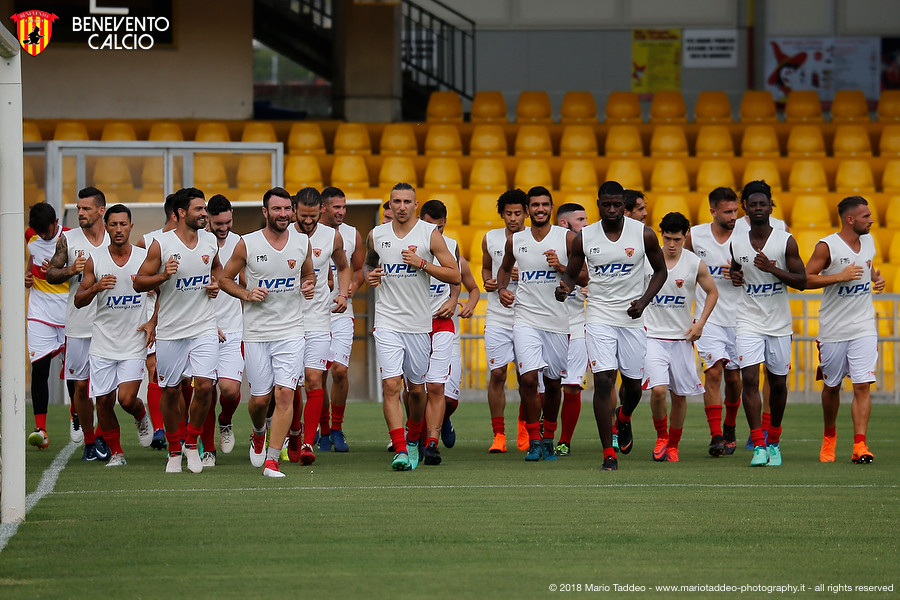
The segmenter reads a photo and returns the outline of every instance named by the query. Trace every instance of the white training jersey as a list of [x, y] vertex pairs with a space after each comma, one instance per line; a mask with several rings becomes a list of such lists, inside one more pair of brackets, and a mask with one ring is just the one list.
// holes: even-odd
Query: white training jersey
[[836, 232], [820, 240], [829, 246], [830, 265], [822, 271], [822, 275], [831, 275], [842, 272], [847, 266], [854, 264], [863, 268], [863, 273], [861, 279], [827, 285], [823, 290], [823, 297], [819, 313], [819, 329], [818, 340], [824, 342], [848, 341], [864, 337], [877, 335], [874, 306], [872, 296], [871, 271], [876, 250], [873, 238], [870, 234], [860, 236], [860, 250], [856, 253]]
[[31, 271], [33, 279], [33, 284], [28, 296], [27, 320], [38, 321], [55, 327], [65, 327], [69, 287], [68, 281], [58, 284], [50, 284], [46, 279], [46, 273], [42, 266], [44, 261], [52, 259], [59, 239], [67, 229], [57, 225], [56, 233], [51, 240], [44, 240], [30, 226], [26, 231], [25, 235], [27, 247], [32, 259]]
[[[736, 232], [732, 235], [732, 253], [736, 262], [740, 265], [743, 271], [744, 283], [738, 303], [736, 326], [738, 335], [747, 334], [777, 336], [784, 336], [792, 334], [792, 318], [790, 310], [787, 285], [774, 275], [758, 270], [753, 263], [757, 252], [752, 246], [749, 239], [749, 230], [740, 233]], [[792, 236], [785, 231], [773, 229], [761, 251], [780, 269], [786, 270], [786, 242]]]
[[392, 223], [378, 225], [372, 231], [373, 250], [379, 255], [379, 265], [385, 272], [376, 291], [374, 327], [405, 333], [430, 333], [433, 328], [430, 307], [430, 276], [422, 269], [404, 263], [401, 254], [402, 249], [409, 249], [427, 262], [434, 262], [434, 256], [430, 249], [431, 236], [435, 226], [419, 219], [404, 238], [397, 238]]
[[[303, 299], [303, 322], [305, 331], [331, 331], [331, 311], [334, 307], [332, 291], [329, 287], [328, 276], [331, 267], [336, 231], [335, 229], [319, 223], [309, 240], [312, 253], [312, 261], [316, 278], [316, 284], [313, 298], [309, 300]], [[333, 283], [335, 290], [339, 290], [336, 272]]]
[[287, 242], [281, 250], [275, 249], [266, 238], [262, 229], [243, 236], [247, 254], [245, 276], [247, 289], [265, 288], [269, 293], [262, 302], [246, 302], [244, 309], [244, 327], [243, 340], [251, 342], [266, 342], [302, 338], [304, 334], [304, 301], [301, 291], [301, 268], [310, 250], [309, 238], [291, 225]]
[[614, 242], [609, 239], [602, 226], [602, 221], [584, 227], [581, 232], [583, 249], [589, 275], [588, 297], [586, 304], [586, 321], [621, 327], [643, 327], [643, 317], [634, 320], [626, 313], [632, 302], [641, 297], [646, 290], [644, 232], [644, 224], [626, 216], [620, 238]]
[[[353, 276], [352, 263], [352, 256], [356, 249], [357, 232], [356, 228], [345, 223], [341, 223], [337, 231], [341, 236], [343, 243], [344, 251], [348, 265], [351, 270], [351, 280]], [[349, 298], [347, 301], [347, 309], [342, 313], [331, 313], [331, 320], [345, 318], [354, 318], [352, 302]], [[332, 261], [331, 267], [334, 283], [334, 288], [331, 294], [332, 306], [334, 306], [333, 300], [338, 297], [339, 293], [337, 266]]]
[[[145, 303], [148, 321], [153, 316], [158, 298], [156, 293], [151, 291], [147, 296]], [[157, 239], [163, 232], [162, 228], [147, 233], [142, 236], [144, 243], [144, 248], [148, 251], [153, 241]]]
[[[745, 216], [736, 220], [734, 229], [734, 233], [742, 232], [746, 232], [750, 230], [749, 218]], [[774, 230], [786, 231], [786, 222], [770, 215], [769, 220], [770, 225]]]
[[692, 309], [694, 302], [700, 259], [697, 255], [688, 250], [682, 250], [681, 256], [673, 267], [667, 270], [667, 279], [660, 290], [654, 297], [644, 312], [645, 322], [648, 337], [670, 340], [687, 340], [687, 333], [693, 322]]
[[545, 237], [539, 241], [534, 238], [533, 228], [512, 234], [512, 249], [519, 271], [519, 279], [513, 306], [516, 324], [524, 324], [537, 329], [555, 333], [569, 334], [570, 330], [568, 311], [555, 300], [555, 292], [561, 280], [561, 274], [547, 263], [546, 251], [554, 251], [562, 265], [566, 265], [568, 261], [566, 238], [569, 230], [552, 224]]
[[[716, 305], [708, 318], [708, 322], [724, 327], [735, 327], [738, 300], [742, 292], [740, 288], [733, 285], [730, 279], [724, 276], [731, 263], [731, 235], [724, 243], [719, 243], [713, 235], [710, 222], [691, 227], [690, 235], [693, 251], [706, 265], [717, 287], [719, 295]], [[707, 293], [697, 286], [696, 293], [696, 314], [703, 314]]]
[[131, 244], [131, 254], [124, 266], [118, 266], [110, 254], [108, 247], [93, 253], [93, 273], [97, 282], [106, 275], [114, 275], [116, 279], [114, 288], [100, 291], [96, 296], [96, 313], [93, 319], [92, 338], [89, 354], [111, 360], [145, 359], [147, 354], [146, 333], [137, 329], [147, 321], [145, 303], [147, 294], [134, 292], [133, 279], [138, 272], [146, 257], [147, 250]]
[[585, 302], [587, 297], [585, 293], [586, 289], [576, 285], [574, 289], [569, 294], [566, 300], [565, 305], [568, 312], [570, 327], [569, 335], [571, 339], [585, 338]]
[[[512, 307], [508, 308], [503, 306], [499, 299], [498, 291], [486, 292], [488, 302], [486, 310], [485, 326], [494, 326], [511, 330], [514, 323], [514, 311]], [[485, 236], [487, 251], [491, 261], [491, 278], [495, 280], [503, 260], [507, 239], [507, 228], [501, 228], [488, 231]], [[517, 293], [517, 281], [510, 279], [507, 289], [513, 294]]]
[[[79, 273], [69, 278], [69, 295], [67, 304], [65, 333], [68, 338], [90, 338], [92, 333], [92, 318], [96, 310], [96, 299], [87, 306], [80, 309], [76, 308], [74, 304], [75, 295], [83, 278], [83, 273]], [[75, 228], [64, 232], [68, 248], [67, 265], [72, 265], [78, 256], [83, 255], [87, 258], [92, 257], [95, 252], [108, 246], [110, 240], [108, 233], [104, 230], [102, 242], [96, 247], [87, 239], [81, 228]]]
[[[221, 291], [213, 301], [213, 306], [215, 311], [217, 326], [224, 333], [237, 333], [243, 331], [243, 317], [241, 300]], [[218, 253], [220, 264], [225, 267], [233, 254], [235, 247], [242, 237], [229, 231], [224, 243], [219, 249]], [[239, 283], [239, 275], [235, 277], [235, 282]]]
[[[451, 290], [451, 285], [435, 278], [431, 276], [430, 285], [430, 306], [431, 314], [434, 315], [441, 306], [449, 299]], [[443, 236], [445, 242], [452, 255], [456, 256], [458, 245], [456, 241], [450, 238]], [[454, 316], [456, 313], [456, 309], [454, 309]]]
[[192, 339], [202, 335], [217, 334], [217, 324], [212, 299], [208, 297], [205, 287], [210, 284], [213, 260], [219, 250], [215, 235], [204, 230], [197, 230], [197, 241], [194, 248], [188, 248], [177, 235], [175, 229], [160, 235], [155, 242], [160, 246], [161, 263], [159, 273], [165, 271], [165, 264], [173, 255], [179, 262], [177, 272], [159, 286], [157, 339], [164, 340]]

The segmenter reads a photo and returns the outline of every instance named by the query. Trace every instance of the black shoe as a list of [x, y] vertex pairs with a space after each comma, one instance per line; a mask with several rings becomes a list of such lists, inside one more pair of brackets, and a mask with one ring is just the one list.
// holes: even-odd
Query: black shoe
[[102, 436], [97, 436], [95, 439], [94, 447], [96, 454], [97, 459], [103, 461], [107, 461], [110, 457], [110, 449], [105, 441]]
[[721, 435], [714, 435], [711, 440], [708, 451], [710, 456], [715, 457], [719, 457], [724, 455], [726, 450], [725, 445], [725, 438]]
[[424, 465], [437, 465], [441, 464], [442, 458], [435, 442], [432, 442], [428, 444], [424, 450]]
[[608, 456], [603, 459], [602, 467], [601, 470], [610, 471], [617, 470], [618, 466], [618, 463], [616, 458], [612, 456]]
[[736, 449], [736, 436], [735, 427], [723, 426], [724, 448], [724, 455], [733, 455]]
[[84, 461], [97, 461], [98, 459], [94, 444], [85, 444], [83, 454], [81, 460]]
[[619, 406], [616, 412], [616, 424], [619, 446], [619, 450], [624, 454], [628, 454], [631, 452], [633, 445], [633, 437], [632, 433], [631, 422], [625, 422], [621, 421], [620, 416], [623, 407]]
[[164, 430], [162, 429], [156, 429], [154, 432], [153, 438], [150, 445], [152, 449], [161, 450], [166, 449], [167, 443]]

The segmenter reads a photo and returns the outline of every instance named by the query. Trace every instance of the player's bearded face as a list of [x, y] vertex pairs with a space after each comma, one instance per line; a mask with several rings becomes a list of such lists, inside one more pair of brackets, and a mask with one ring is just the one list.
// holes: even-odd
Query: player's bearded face
[[205, 229], [207, 222], [207, 215], [205, 205], [205, 201], [201, 198], [194, 198], [189, 205], [185, 218], [185, 223], [191, 228], [195, 230]]

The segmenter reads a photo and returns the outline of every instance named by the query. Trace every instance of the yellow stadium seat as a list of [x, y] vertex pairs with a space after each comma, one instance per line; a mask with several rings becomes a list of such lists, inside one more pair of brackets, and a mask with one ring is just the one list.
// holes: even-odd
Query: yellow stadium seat
[[415, 165], [412, 157], [406, 156], [388, 156], [383, 159], [379, 175], [379, 188], [390, 190], [397, 182], [407, 182], [416, 187], [418, 187]]
[[653, 96], [650, 107], [650, 123], [684, 123], [687, 121], [686, 114], [686, 109], [682, 93], [678, 91], [661, 91], [653, 94]]
[[699, 93], [695, 106], [695, 123], [725, 123], [732, 122], [732, 111], [729, 98], [726, 92], [722, 91], [705, 91]]
[[[141, 178], [142, 194], [140, 198], [141, 202], [149, 201], [156, 202], [160, 202], [165, 199], [161, 197], [164, 187], [164, 166], [163, 157], [159, 156], [152, 156], [145, 159], [142, 169]], [[173, 175], [176, 188], [180, 186], [182, 180], [177, 162], [173, 161], [174, 172]]]
[[643, 156], [643, 147], [642, 142], [638, 128], [633, 125], [613, 125], [608, 128], [605, 144], [605, 154], [608, 156], [632, 156], [636, 157]]
[[840, 193], [846, 195], [866, 195], [875, 193], [875, 185], [874, 178], [869, 161], [862, 159], [847, 159], [839, 163], [835, 179], [835, 190]]
[[686, 137], [682, 125], [658, 125], [654, 127], [650, 144], [650, 152], [651, 156], [664, 157], [688, 157], [688, 149]]
[[425, 156], [462, 156], [462, 143], [458, 129], [455, 124], [430, 124], [426, 137], [425, 144]]
[[872, 152], [871, 143], [866, 127], [862, 125], [852, 124], [844, 124], [836, 126], [833, 144], [833, 155], [836, 157], [872, 157]]
[[891, 241], [890, 246], [888, 253], [889, 257], [889, 261], [891, 264], [900, 265], [900, 235], [894, 235]]
[[804, 192], [823, 193], [828, 191], [828, 186], [827, 177], [823, 166], [821, 162], [816, 160], [797, 160], [792, 167], [789, 176], [789, 188], [791, 192]]
[[334, 144], [334, 155], [358, 155], [365, 156], [371, 154], [371, 143], [369, 133], [365, 124], [361, 123], [349, 123], [343, 122], [339, 124], [335, 133]]
[[554, 204], [558, 206], [567, 203], [573, 203], [581, 205], [585, 210], [588, 223], [593, 223], [600, 220], [597, 194], [596, 189], [592, 193], [584, 192], [570, 192], [558, 194], [554, 199]]
[[[430, 200], [438, 200], [442, 202], [447, 209], [447, 225], [459, 228], [463, 223], [462, 209], [457, 194], [451, 192], [430, 190], [424, 187], [420, 193], [419, 202], [419, 206]], [[460, 242], [461, 238], [449, 234], [445, 230], [445, 235]], [[463, 245], [461, 243], [461, 250]]]
[[184, 136], [179, 124], [174, 122], [156, 122], [151, 125], [148, 137], [148, 141], [184, 141]]
[[348, 189], [357, 192], [370, 187], [369, 175], [365, 160], [361, 154], [336, 155], [335, 157], [331, 173], [331, 185], [343, 189], [346, 193]]
[[787, 155], [791, 157], [822, 157], [826, 156], [824, 139], [819, 125], [794, 125], [791, 129], [788, 137], [787, 146]]
[[524, 158], [519, 161], [514, 178], [514, 187], [521, 189], [526, 192], [531, 188], [537, 186], [543, 186], [549, 190], [553, 190], [553, 184], [552, 177], [549, 165], [546, 160], [538, 158]]
[[237, 170], [237, 185], [239, 192], [244, 193], [251, 192], [257, 194], [260, 199], [263, 193], [272, 186], [272, 178], [271, 159], [269, 155], [265, 154], [245, 154], [240, 157]]
[[611, 92], [608, 97], [605, 109], [605, 119], [608, 124], [621, 123], [640, 123], [642, 119], [642, 114], [640, 102], [637, 94], [633, 92]]
[[900, 124], [886, 124], [882, 129], [879, 141], [879, 154], [884, 157], [900, 157]]
[[548, 94], [544, 91], [522, 91], [519, 96], [516, 109], [516, 123], [542, 123], [546, 124], [552, 122], [552, 108]]
[[731, 164], [728, 160], [715, 159], [702, 161], [698, 170], [696, 182], [696, 189], [704, 194], [707, 194], [714, 189], [718, 187], [722, 187], [735, 188], [735, 182], [734, 174], [731, 168]]
[[867, 122], [870, 120], [868, 103], [862, 90], [839, 90], [835, 92], [831, 107], [831, 120], [835, 123], [858, 122]]
[[882, 90], [877, 107], [878, 121], [896, 121], [900, 120], [900, 90]]
[[53, 140], [85, 141], [90, 139], [87, 129], [83, 123], [71, 121], [61, 121], [57, 123], [54, 131]]
[[[499, 193], [479, 193], [474, 195], [469, 213], [468, 221], [471, 226], [476, 226], [493, 228], [502, 227], [506, 224], [497, 212], [497, 202], [499, 197]], [[480, 264], [476, 267], [480, 270]]]
[[284, 176], [285, 186], [289, 192], [293, 193], [305, 187], [313, 187], [320, 189], [324, 188], [322, 174], [316, 156], [312, 155], [291, 155], [287, 157]]
[[212, 143], [223, 142], [230, 142], [231, 138], [227, 128], [224, 123], [218, 122], [206, 122], [198, 125], [195, 136], [195, 141], [200, 142], [208, 142]]
[[37, 142], [42, 141], [42, 135], [39, 129], [35, 123], [30, 121], [23, 121], [23, 142]]
[[469, 154], [474, 157], [487, 156], [504, 156], [508, 154], [506, 136], [502, 126], [495, 124], [479, 124], [474, 126], [471, 137]]
[[101, 135], [101, 141], [135, 141], [137, 138], [134, 128], [131, 123], [125, 122], [111, 122], [104, 125]]
[[499, 194], [508, 189], [508, 184], [507, 173], [502, 160], [497, 158], [477, 158], [473, 162], [470, 172], [469, 181], [469, 189], [480, 191], [498, 191]]
[[734, 156], [734, 149], [732, 137], [728, 127], [723, 125], [702, 125], [699, 129], [696, 141], [696, 145], [695, 156], [703, 158], [724, 156], [729, 157]]
[[599, 186], [596, 171], [594, 167], [594, 163], [590, 160], [584, 159], [569, 159], [564, 162], [560, 178], [560, 183], [559, 190], [566, 192], [578, 192], [587, 191], [595, 194]]
[[644, 188], [643, 176], [639, 164], [636, 160], [626, 159], [617, 159], [610, 161], [605, 178], [606, 181], [615, 181], [619, 183], [626, 189], [643, 190]]
[[303, 122], [298, 122], [293, 124], [290, 130], [288, 142], [288, 149], [290, 154], [305, 154], [324, 155], [326, 151], [323, 135], [320, 127], [317, 123]]
[[548, 128], [544, 125], [519, 125], [518, 132], [515, 142], [515, 156], [552, 156], [552, 145]]
[[774, 160], [751, 160], [746, 163], [742, 179], [742, 186], [752, 181], [763, 180], [769, 185], [773, 192], [782, 190], [782, 184], [780, 174]]
[[884, 192], [893, 194], [900, 193], [900, 160], [891, 160], [886, 163], [882, 179], [882, 189]]
[[456, 92], [446, 91], [435, 91], [431, 93], [426, 111], [426, 119], [429, 123], [438, 122], [453, 122], [458, 123], [463, 121], [463, 113], [462, 104], [459, 96]]
[[653, 167], [651, 173], [650, 189], [655, 192], [688, 192], [690, 188], [687, 171], [683, 162], [675, 159], [664, 159], [656, 161]]
[[713, 220], [712, 215], [709, 208], [707, 195], [702, 195], [698, 199], [695, 209], [695, 218], [692, 222], [692, 225], [711, 223]]
[[742, 156], [778, 157], [780, 154], [780, 148], [777, 136], [774, 127], [770, 125], [757, 124], [759, 125], [747, 125], [744, 131], [741, 142], [741, 152]]
[[106, 193], [115, 193], [119, 195], [121, 201], [126, 203], [132, 200], [134, 187], [129, 166], [125, 158], [118, 156], [104, 156], [98, 157], [93, 174], [93, 185], [101, 189]]
[[785, 117], [787, 122], [822, 122], [823, 119], [821, 103], [819, 98], [817, 92], [810, 90], [794, 90], [788, 94], [785, 106]]
[[593, 126], [588, 125], [566, 125], [563, 131], [560, 143], [560, 156], [566, 157], [579, 156], [597, 156], [598, 150], [596, 137]]
[[900, 195], [893, 195], [889, 197], [887, 204], [886, 217], [884, 226], [888, 229], [900, 230]]
[[773, 97], [769, 91], [761, 91], [749, 90], [744, 92], [740, 108], [740, 121], [745, 123], [750, 122], [776, 122], [776, 109]]
[[566, 93], [563, 99], [561, 109], [561, 120], [562, 124], [581, 123], [585, 122], [592, 123], [597, 123], [597, 110], [595, 100], [591, 92], [579, 91], [571, 91]]
[[647, 224], [649, 226], [655, 230], [659, 231], [660, 222], [665, 215], [671, 212], [678, 212], [690, 220], [692, 213], [687, 199], [684, 195], [676, 194], [659, 194], [654, 196], [652, 204], [652, 211]]
[[471, 122], [476, 123], [493, 122], [504, 123], [508, 121], [507, 110], [505, 100], [502, 93], [498, 91], [480, 91], [475, 94], [472, 102], [471, 111]]
[[793, 203], [792, 217], [790, 224], [792, 230], [800, 228], [823, 228], [831, 226], [831, 218], [829, 208], [827, 204], [826, 196], [822, 195], [799, 195], [794, 198]]
[[428, 188], [439, 190], [448, 189], [462, 189], [462, 177], [458, 159], [450, 157], [436, 157], [430, 159], [427, 165], [424, 178], [424, 186]]
[[391, 155], [414, 156], [418, 154], [418, 149], [415, 131], [411, 123], [390, 123], [385, 126], [382, 132], [379, 149], [382, 156]]
[[194, 180], [193, 185], [204, 192], [207, 198], [217, 194], [228, 194], [228, 182], [224, 164], [222, 160], [219, 156], [209, 155], [195, 155], [193, 165], [194, 174], [193, 178]]
[[791, 232], [797, 244], [800, 256], [804, 263], [808, 262], [819, 240], [833, 232], [830, 228], [800, 228]]
[[274, 128], [271, 123], [259, 121], [250, 121], [245, 124], [241, 137], [241, 142], [256, 142], [273, 143], [278, 141]]

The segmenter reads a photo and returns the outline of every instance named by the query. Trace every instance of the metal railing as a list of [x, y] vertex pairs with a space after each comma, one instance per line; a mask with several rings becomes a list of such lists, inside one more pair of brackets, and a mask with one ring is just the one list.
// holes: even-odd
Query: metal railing
[[[418, 4], [404, 0], [402, 7], [402, 64], [412, 80], [423, 86], [445, 88], [456, 92], [467, 99], [472, 99], [476, 90], [475, 73], [475, 22], [438, 0], [428, 0], [433, 7], [431, 11]], [[447, 17], [438, 16], [439, 11]], [[455, 25], [451, 21], [458, 22], [460, 26]]]

